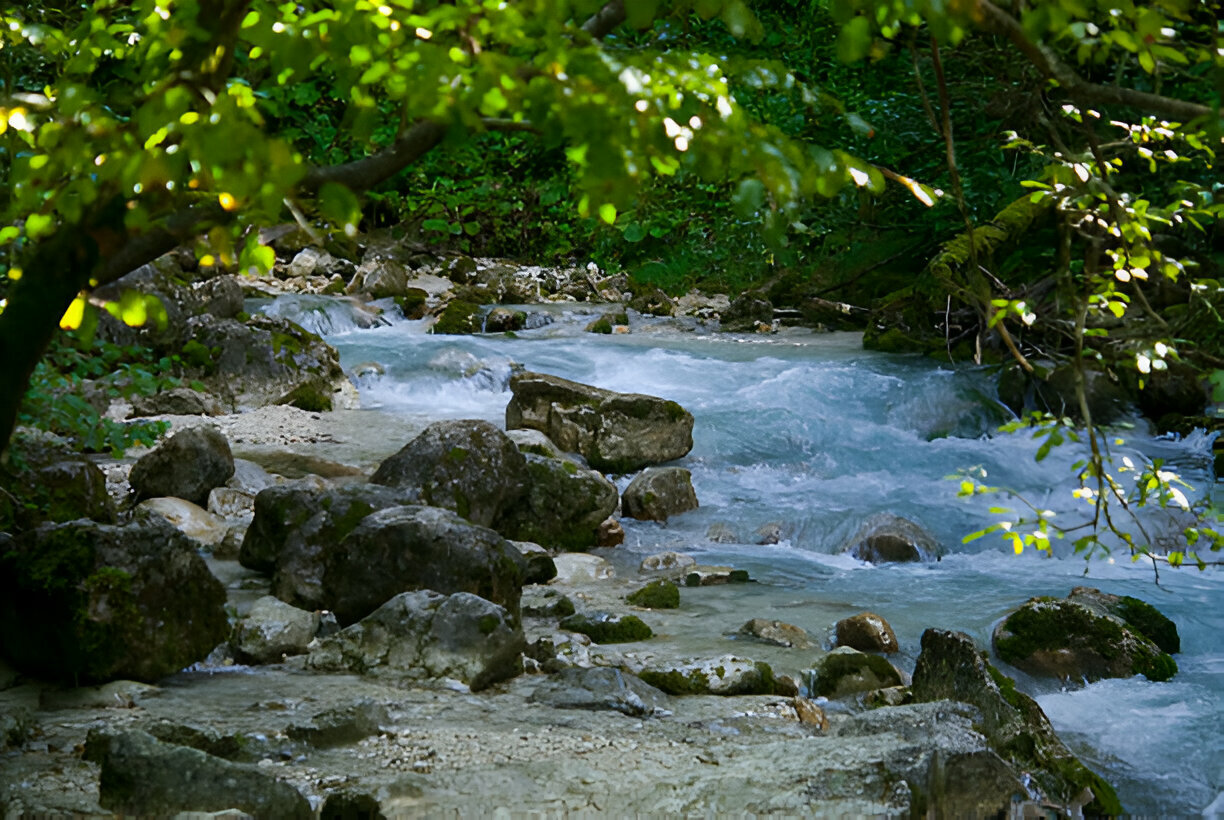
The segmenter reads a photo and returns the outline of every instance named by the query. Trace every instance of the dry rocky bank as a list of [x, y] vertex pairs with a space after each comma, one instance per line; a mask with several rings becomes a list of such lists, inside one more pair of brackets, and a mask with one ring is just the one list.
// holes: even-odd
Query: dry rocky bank
[[[615, 548], [619, 514], [664, 521], [698, 503], [685, 470], [652, 466], [680, 458], [691, 445], [692, 416], [672, 402], [587, 388], [542, 374], [516, 375], [505, 433], [486, 424], [392, 417], [354, 409], [355, 389], [324, 342], [285, 320], [243, 314], [241, 292], [337, 294], [377, 324], [379, 304], [416, 318], [434, 315], [439, 330], [487, 330], [496, 313], [477, 304], [595, 298], [645, 312], [678, 311], [698, 321], [738, 322], [729, 300], [626, 293], [627, 282], [585, 270], [551, 271], [486, 261], [433, 259], [372, 242], [360, 264], [314, 249], [283, 245], [277, 276], [257, 283], [195, 270], [178, 256], [136, 273], [132, 281], [171, 305], [168, 329], [103, 331], [173, 349], [195, 341], [207, 394], [154, 397], [139, 407], [111, 405], [112, 414], [162, 414], [177, 434], [153, 453], [99, 461], [109, 496], [88, 507], [103, 524], [22, 522], [0, 538], [0, 555], [27, 575], [48, 533], [90, 544], [131, 541], [138, 531], [195, 557], [217, 590], [158, 605], [200, 612], [183, 634], [212, 619], [222, 599], [228, 623], [208, 627], [215, 649], [128, 682], [124, 671], [151, 667], [111, 656], [105, 668], [65, 656], [32, 664], [33, 648], [0, 671], [0, 805], [7, 814], [169, 814], [186, 811], [337, 816], [515, 812], [883, 814], [1118, 811], [1111, 789], [1074, 759], [1038, 709], [960, 633], [929, 629], [916, 665], [889, 656], [897, 642], [883, 617], [868, 613], [819, 637], [748, 610], [744, 574], [671, 554], [639, 561]], [[885, 516], [867, 522], [845, 549], [865, 561], [934, 560], [939, 546], [910, 522]], [[170, 452], [180, 433], [202, 426], [217, 431], [230, 472], [203, 489], [166, 490], [174, 480], [200, 478], [205, 451]], [[1167, 668], [1164, 653], [1105, 602], [1106, 636], [1136, 647], [1145, 665], [1119, 663], [1112, 675]], [[118, 586], [96, 594], [103, 563], [85, 568], [72, 594], [88, 594], [80, 618], [104, 627], [116, 620], [104, 604], [125, 600]], [[71, 600], [43, 595], [0, 606], [0, 622], [10, 635], [47, 619], [36, 605]], [[637, 472], [622, 501], [600, 471]], [[1054, 641], [1027, 650], [1074, 665]], [[496, 319], [509, 331], [530, 320], [526, 309]], [[776, 320], [763, 314], [740, 327], [768, 331]], [[610, 310], [607, 331], [628, 330], [620, 310]], [[79, 613], [69, 612], [63, 631], [80, 638]], [[66, 687], [73, 675], [98, 685]]]

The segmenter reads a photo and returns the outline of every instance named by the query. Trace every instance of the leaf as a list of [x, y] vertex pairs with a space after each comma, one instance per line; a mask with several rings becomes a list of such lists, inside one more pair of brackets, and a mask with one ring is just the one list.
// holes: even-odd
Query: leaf
[[86, 302], [84, 295], [78, 295], [72, 302], [61, 318], [59, 324], [60, 328], [66, 330], [73, 330], [80, 327], [83, 319]]
[[872, 38], [868, 18], [861, 16], [856, 16], [843, 26], [837, 40], [836, 47], [837, 56], [842, 62], [849, 63], [857, 62], [866, 56], [871, 46]]
[[616, 219], [617, 213], [616, 207], [610, 203], [603, 203], [599, 209], [599, 216], [604, 222], [610, 225], [614, 224]]
[[639, 242], [647, 236], [647, 230], [637, 221], [627, 224], [622, 234], [625, 240], [631, 243]]

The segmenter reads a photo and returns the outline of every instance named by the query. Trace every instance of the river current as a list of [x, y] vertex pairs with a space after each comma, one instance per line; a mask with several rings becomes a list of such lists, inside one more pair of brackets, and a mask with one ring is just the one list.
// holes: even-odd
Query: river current
[[[596, 335], [581, 331], [597, 314], [587, 306], [528, 308], [543, 325], [514, 335], [431, 336], [418, 321], [356, 330], [343, 302], [286, 297], [263, 307], [320, 333], [339, 350], [345, 370], [356, 374], [364, 407], [427, 418], [480, 418], [503, 424], [509, 374], [517, 366], [619, 391], [647, 393], [675, 400], [695, 415], [694, 449], [678, 463], [691, 471], [701, 508], [661, 525], [624, 520], [627, 553], [637, 556], [672, 548], [695, 555], [701, 562], [746, 568], [759, 583], [743, 599], [743, 619], [768, 616], [799, 625], [820, 639], [838, 618], [870, 609], [891, 622], [903, 648], [897, 664], [912, 671], [922, 632], [929, 626], [963, 630], [985, 647], [998, 620], [1033, 595], [1066, 596], [1075, 585], [1146, 599], [1174, 620], [1181, 634], [1180, 673], [1168, 683], [1153, 683], [1141, 677], [1070, 687], [1032, 679], [1002, 664], [1041, 705], [1064, 740], [1117, 788], [1125, 807], [1137, 814], [1224, 814], [1224, 571], [1162, 570], [1157, 586], [1150, 564], [1132, 562], [1124, 550], [1087, 561], [1056, 540], [1051, 557], [1029, 549], [1018, 556], [995, 535], [964, 544], [962, 538], [996, 520], [989, 507], [1018, 505], [1005, 495], [958, 498], [959, 481], [949, 477], [969, 467], [985, 470], [986, 483], [1015, 490], [1035, 505], [1056, 511], [1055, 521], [1076, 522], [1085, 504], [1073, 498], [1072, 464], [1084, 454], [1076, 444], [1057, 448], [1039, 464], [1032, 434], [996, 432], [1011, 414], [999, 404], [988, 374], [975, 368], [863, 351], [859, 334], [718, 335], [679, 321], [635, 320], [629, 335]], [[917, 521], [938, 537], [947, 553], [938, 563], [870, 566], [836, 552], [867, 517], [886, 511]], [[1114, 458], [1161, 458], [1185, 478], [1191, 502], [1214, 491], [1209, 439], [1199, 433], [1178, 441], [1155, 438], [1142, 420], [1111, 435]], [[1157, 511], [1144, 522], [1151, 532], [1170, 538], [1183, 524], [1175, 513]]]

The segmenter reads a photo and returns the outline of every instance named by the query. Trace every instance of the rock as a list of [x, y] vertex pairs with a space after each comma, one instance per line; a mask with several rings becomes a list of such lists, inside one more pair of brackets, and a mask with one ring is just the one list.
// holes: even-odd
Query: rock
[[562, 620], [559, 625], [562, 629], [586, 635], [593, 641], [600, 644], [631, 642], [649, 639], [653, 636], [653, 630], [635, 615], [618, 615], [606, 612], [595, 611], [574, 614]]
[[673, 583], [665, 579], [657, 579], [625, 597], [627, 602], [636, 606], [653, 609], [674, 609], [680, 607], [680, 596], [678, 587]]
[[402, 264], [392, 259], [378, 259], [364, 262], [358, 267], [356, 273], [346, 289], [349, 294], [365, 293], [376, 299], [404, 295], [408, 288], [408, 276]]
[[1015, 689], [1014, 682], [994, 669], [977, 649], [971, 638], [964, 633], [928, 628], [922, 636], [922, 650], [914, 670], [912, 690], [916, 702], [955, 700], [970, 704], [980, 710], [981, 718], [977, 725], [993, 749], [1002, 757], [1030, 774], [1048, 798], [1061, 804], [1075, 800], [1087, 786], [1096, 798], [1084, 809], [1087, 815], [1121, 815], [1122, 808], [1112, 788], [1102, 779], [1080, 763], [1056, 735], [1044, 713], [1033, 699]]
[[835, 627], [835, 638], [837, 646], [847, 646], [863, 652], [873, 652], [891, 653], [899, 651], [899, 645], [893, 629], [883, 617], [871, 612], [865, 612], [838, 621]]
[[521, 612], [524, 617], [563, 617], [574, 614], [575, 608], [571, 599], [557, 590], [548, 587], [533, 586], [524, 588], [521, 600]]
[[93, 462], [78, 456], [61, 456], [55, 453], [45, 462], [30, 464], [28, 471], [24, 471], [12, 480], [0, 475], [0, 491], [6, 488], [11, 495], [9, 513], [0, 510], [0, 530], [11, 527], [16, 531], [30, 528], [44, 522], [62, 523], [85, 517], [103, 523], [113, 523], [117, 520], [115, 506], [106, 489], [106, 476]]
[[710, 525], [707, 529], [706, 538], [713, 543], [725, 544], [738, 542], [739, 538], [731, 526], [722, 522], [717, 522]]
[[532, 429], [513, 429], [505, 431], [507, 436], [524, 455], [533, 454], [550, 458], [565, 458], [569, 455], [564, 452], [542, 432]]
[[568, 553], [553, 557], [557, 572], [557, 576], [552, 583], [569, 584], [611, 579], [615, 574], [614, 568], [604, 559], [597, 556], [581, 553]]
[[625, 538], [625, 533], [623, 528], [619, 521], [610, 518], [600, 523], [596, 537], [596, 546], [605, 548], [618, 546], [624, 542]]
[[567, 668], [590, 668], [594, 666], [590, 649], [592, 642], [590, 638], [580, 633], [564, 632], [554, 632], [537, 639], [526, 651], [526, 657], [538, 665], [541, 671], [548, 673], [555, 673]]
[[285, 403], [311, 412], [356, 407], [360, 400], [353, 386], [341, 369], [336, 351], [318, 336], [285, 319], [257, 314], [244, 322], [200, 317], [189, 321], [190, 338], [210, 352], [204, 382], [220, 395], [230, 399], [240, 410]]
[[649, 717], [665, 710], [668, 700], [667, 695], [634, 675], [615, 668], [598, 667], [589, 669], [571, 668], [563, 670], [553, 679], [539, 686], [530, 696], [529, 701], [563, 709], [614, 710], [632, 717]]
[[271, 475], [261, 466], [255, 462], [235, 457], [234, 462], [235, 472], [226, 483], [227, 487], [247, 493], [253, 496], [262, 490], [280, 483], [279, 479]]
[[165, 743], [180, 746], [186, 746], [231, 761], [253, 762], [259, 760], [264, 752], [269, 750], [254, 742], [254, 736], [241, 734], [223, 734], [215, 728], [205, 725], [175, 722], [171, 720], [164, 719], [140, 727], [156, 739]]
[[767, 664], [733, 656], [724, 656], [716, 659], [675, 666], [648, 667], [639, 673], [643, 681], [669, 694], [676, 695], [745, 695], [774, 694], [776, 683], [771, 667]]
[[349, 624], [365, 617], [401, 591], [426, 589], [445, 594], [468, 592], [505, 607], [517, 619], [525, 562], [520, 552], [493, 530], [471, 524], [451, 511], [433, 507], [406, 506], [384, 509], [366, 516], [339, 544], [324, 545], [323, 561], [324, 571], [320, 593], [323, 608], [333, 611], [341, 624]]
[[813, 671], [813, 682], [810, 688], [814, 695], [834, 698], [902, 684], [900, 674], [888, 661], [877, 655], [866, 654], [850, 647], [839, 647], [823, 657]]
[[527, 315], [524, 311], [498, 307], [491, 310], [484, 318], [482, 331], [488, 333], [500, 333], [517, 331], [523, 329], [526, 323]]
[[[384, 461], [371, 479], [371, 483], [413, 491], [426, 504], [453, 510], [477, 525], [488, 527], [515, 505], [527, 489], [528, 473], [524, 457], [510, 439], [488, 422], [477, 420], [435, 422], [394, 455]], [[523, 533], [518, 539], [547, 543]]]
[[179, 431], [136, 462], [130, 473], [129, 482], [137, 499], [157, 497], [177, 497], [201, 506], [207, 505], [209, 493], [213, 488], [223, 486], [234, 473], [234, 464], [228, 441], [222, 433], [207, 424]]
[[322, 259], [327, 253], [314, 248], [304, 248], [297, 252], [288, 265], [285, 272], [291, 277], [307, 277], [315, 274], [316, 269], [322, 267]]
[[28, 708], [19, 705], [7, 706], [0, 714], [0, 753], [11, 747], [19, 747], [23, 745], [33, 726], [33, 715]]
[[879, 513], [868, 519], [850, 540], [844, 543], [838, 551], [851, 553], [856, 559], [872, 563], [909, 562], [938, 560], [943, 551], [934, 537], [920, 526], [906, 519], [887, 513]]
[[217, 416], [224, 413], [224, 409], [218, 399], [213, 395], [187, 387], [178, 387], [167, 391], [145, 396], [135, 395], [131, 399], [134, 416], [183, 415]]
[[157, 696], [161, 690], [158, 687], [130, 680], [117, 680], [98, 686], [75, 686], [61, 690], [48, 688], [41, 692], [39, 698], [39, 708], [46, 711], [88, 709], [132, 709], [138, 707], [145, 698]]
[[720, 324], [720, 330], [735, 332], [754, 331], [759, 324], [772, 324], [773, 316], [773, 305], [766, 299], [757, 294], [745, 292], [735, 298], [721, 315]]
[[1174, 659], [1138, 629], [1133, 629], [1115, 611], [1141, 612], [1149, 619], [1154, 610], [1134, 599], [1124, 605], [1121, 598], [1081, 587], [1075, 589], [1067, 599], [1033, 598], [998, 624], [993, 634], [994, 649], [1000, 659], [1032, 674], [1080, 682], [1142, 674], [1154, 681], [1168, 680], [1178, 672]]
[[14, 667], [34, 675], [69, 681], [102, 681], [120, 678], [155, 681], [205, 657], [228, 634], [224, 591], [188, 539], [164, 521], [134, 522], [121, 527], [82, 521], [44, 525], [13, 540], [0, 557], [0, 646]]
[[219, 487], [210, 491], [208, 501], [208, 512], [223, 519], [243, 521], [248, 524], [253, 519], [255, 494], [228, 487]]
[[319, 642], [309, 655], [308, 666], [320, 670], [365, 673], [376, 672], [415, 680], [447, 677], [459, 679], [474, 691], [521, 673], [521, 653], [526, 645], [523, 634], [506, 609], [468, 592], [446, 596], [426, 589], [398, 594], [364, 619]]
[[309, 803], [293, 786], [279, 782], [252, 766], [230, 762], [191, 748], [163, 743], [146, 732], [130, 731], [109, 733], [92, 729], [86, 745], [86, 759], [100, 764], [99, 804], [121, 814], [148, 815], [167, 815], [183, 812], [219, 812], [234, 808], [259, 817], [314, 818]]
[[285, 655], [305, 654], [319, 627], [320, 614], [298, 609], [272, 596], [264, 596], [253, 604], [246, 618], [236, 625], [232, 642], [236, 656], [241, 662], [259, 664], [280, 662]]
[[692, 486], [690, 471], [678, 467], [648, 468], [633, 479], [624, 492], [622, 503], [624, 516], [641, 520], [665, 521], [673, 515], [697, 509], [698, 501]]
[[354, 744], [365, 738], [379, 733], [382, 725], [391, 723], [386, 706], [370, 699], [363, 699], [354, 703], [326, 710], [315, 715], [308, 726], [291, 725], [286, 732], [290, 739], [308, 744], [317, 748], [322, 748]]
[[479, 333], [481, 329], [479, 305], [464, 299], [453, 299], [446, 307], [430, 330], [432, 334], [461, 335]]
[[739, 636], [748, 637], [772, 645], [791, 648], [804, 649], [811, 648], [812, 644], [805, 630], [799, 627], [779, 621], [754, 618], [743, 625], [738, 632]]
[[555, 563], [551, 555], [538, 544], [526, 541], [511, 541], [510, 543], [519, 551], [525, 562], [523, 580], [523, 584], [546, 584], [557, 576], [557, 571]]
[[202, 545], [211, 547], [221, 543], [227, 534], [229, 529], [225, 520], [188, 501], [178, 498], [163, 497], [146, 499], [136, 506], [134, 513], [135, 519], [144, 520], [152, 516], [157, 516], [165, 520], [185, 535]]
[[643, 571], [651, 572], [683, 570], [696, 566], [696, 560], [690, 556], [672, 551], [668, 551], [649, 556], [641, 561], [640, 568]]
[[870, 691], [863, 697], [863, 705], [870, 709], [900, 706], [912, 702], [912, 690], [906, 686], [893, 686]]
[[526, 492], [518, 503], [506, 505], [493, 526], [509, 538], [533, 541], [551, 549], [577, 550], [597, 545], [599, 526], [616, 509], [619, 498], [616, 487], [599, 473], [579, 466], [569, 459], [547, 457], [529, 453], [524, 457], [526, 466]]
[[386, 820], [385, 815], [381, 812], [380, 803], [375, 797], [369, 794], [346, 791], [329, 793], [320, 811], [319, 820]]
[[723, 566], [708, 566], [694, 565], [683, 571], [684, 582], [686, 586], [691, 587], [720, 585], [738, 583], [750, 583], [751, 579], [747, 571]]
[[190, 311], [196, 315], [209, 315], [222, 319], [234, 318], [244, 311], [244, 298], [242, 286], [237, 275], [221, 275], [191, 284], [192, 297]]
[[239, 560], [244, 567], [273, 574], [273, 595], [300, 608], [313, 610], [323, 608], [321, 591], [325, 551], [334, 548], [371, 512], [405, 504], [414, 499], [411, 493], [375, 485], [359, 485], [322, 489], [307, 480], [275, 485], [260, 492], [255, 499], [254, 516], [242, 543]]
[[629, 308], [643, 314], [659, 316], [670, 316], [674, 314], [675, 306], [672, 300], [665, 292], [658, 288], [648, 289], [631, 299], [628, 305]]
[[802, 724], [811, 726], [821, 732], [827, 732], [829, 728], [829, 721], [823, 708], [814, 702], [806, 698], [795, 696], [792, 700], [792, 705], [796, 712], [798, 721]]
[[580, 453], [594, 469], [623, 473], [682, 457], [691, 450], [693, 417], [677, 403], [639, 394], [621, 394], [538, 373], [520, 373], [511, 377], [510, 386], [514, 394], [506, 409], [507, 429], [530, 428], [543, 432], [564, 451]]

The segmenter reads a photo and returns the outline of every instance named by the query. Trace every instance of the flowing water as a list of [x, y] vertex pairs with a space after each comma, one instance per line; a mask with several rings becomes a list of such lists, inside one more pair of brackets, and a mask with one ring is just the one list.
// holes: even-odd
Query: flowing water
[[[1079, 755], [1116, 785], [1124, 804], [1136, 814], [1224, 812], [1224, 573], [1163, 570], [1157, 587], [1150, 565], [1132, 563], [1123, 551], [1087, 562], [1056, 541], [1053, 558], [1028, 550], [1018, 556], [993, 535], [967, 544], [961, 538], [993, 521], [988, 507], [1017, 503], [1002, 496], [958, 498], [959, 482], [947, 477], [965, 468], [984, 468], [988, 484], [1020, 490], [1033, 505], [1058, 511], [1057, 521], [1073, 521], [1083, 503], [1072, 499], [1071, 465], [1084, 454], [1074, 445], [1059, 447], [1038, 465], [1032, 435], [994, 433], [1010, 414], [999, 405], [987, 373], [923, 359], [865, 352], [858, 334], [715, 335], [677, 322], [635, 321], [632, 334], [603, 336], [581, 332], [595, 314], [579, 308], [534, 308], [536, 328], [512, 336], [430, 336], [417, 321], [343, 332], [345, 307], [299, 307], [299, 322], [323, 315], [329, 326], [315, 325], [339, 351], [346, 370], [357, 372], [364, 406], [404, 415], [504, 421], [508, 377], [517, 366], [615, 390], [653, 394], [676, 400], [695, 414], [694, 450], [679, 463], [690, 470], [702, 508], [661, 525], [625, 520], [627, 562], [662, 549], [684, 550], [704, 562], [745, 567], [760, 584], [739, 598], [725, 598], [744, 611], [723, 614], [729, 623], [759, 616], [786, 620], [821, 636], [836, 619], [867, 609], [891, 621], [903, 646], [900, 664], [911, 669], [925, 627], [965, 630], [984, 647], [997, 620], [1033, 595], [1065, 596], [1075, 585], [1088, 585], [1150, 601], [1177, 622], [1182, 641], [1178, 676], [1163, 684], [1135, 678], [1067, 688], [1017, 675], [1023, 688], [1035, 695], [1061, 735]], [[915, 520], [937, 535], [947, 552], [937, 563], [871, 567], [837, 552], [866, 518], [883, 510]], [[1163, 458], [1189, 482], [1191, 501], [1213, 490], [1209, 439], [1199, 434], [1180, 441], [1156, 440], [1139, 420], [1113, 444], [1115, 456]], [[1185, 523], [1164, 511], [1145, 520], [1149, 531], [1167, 537]]]

